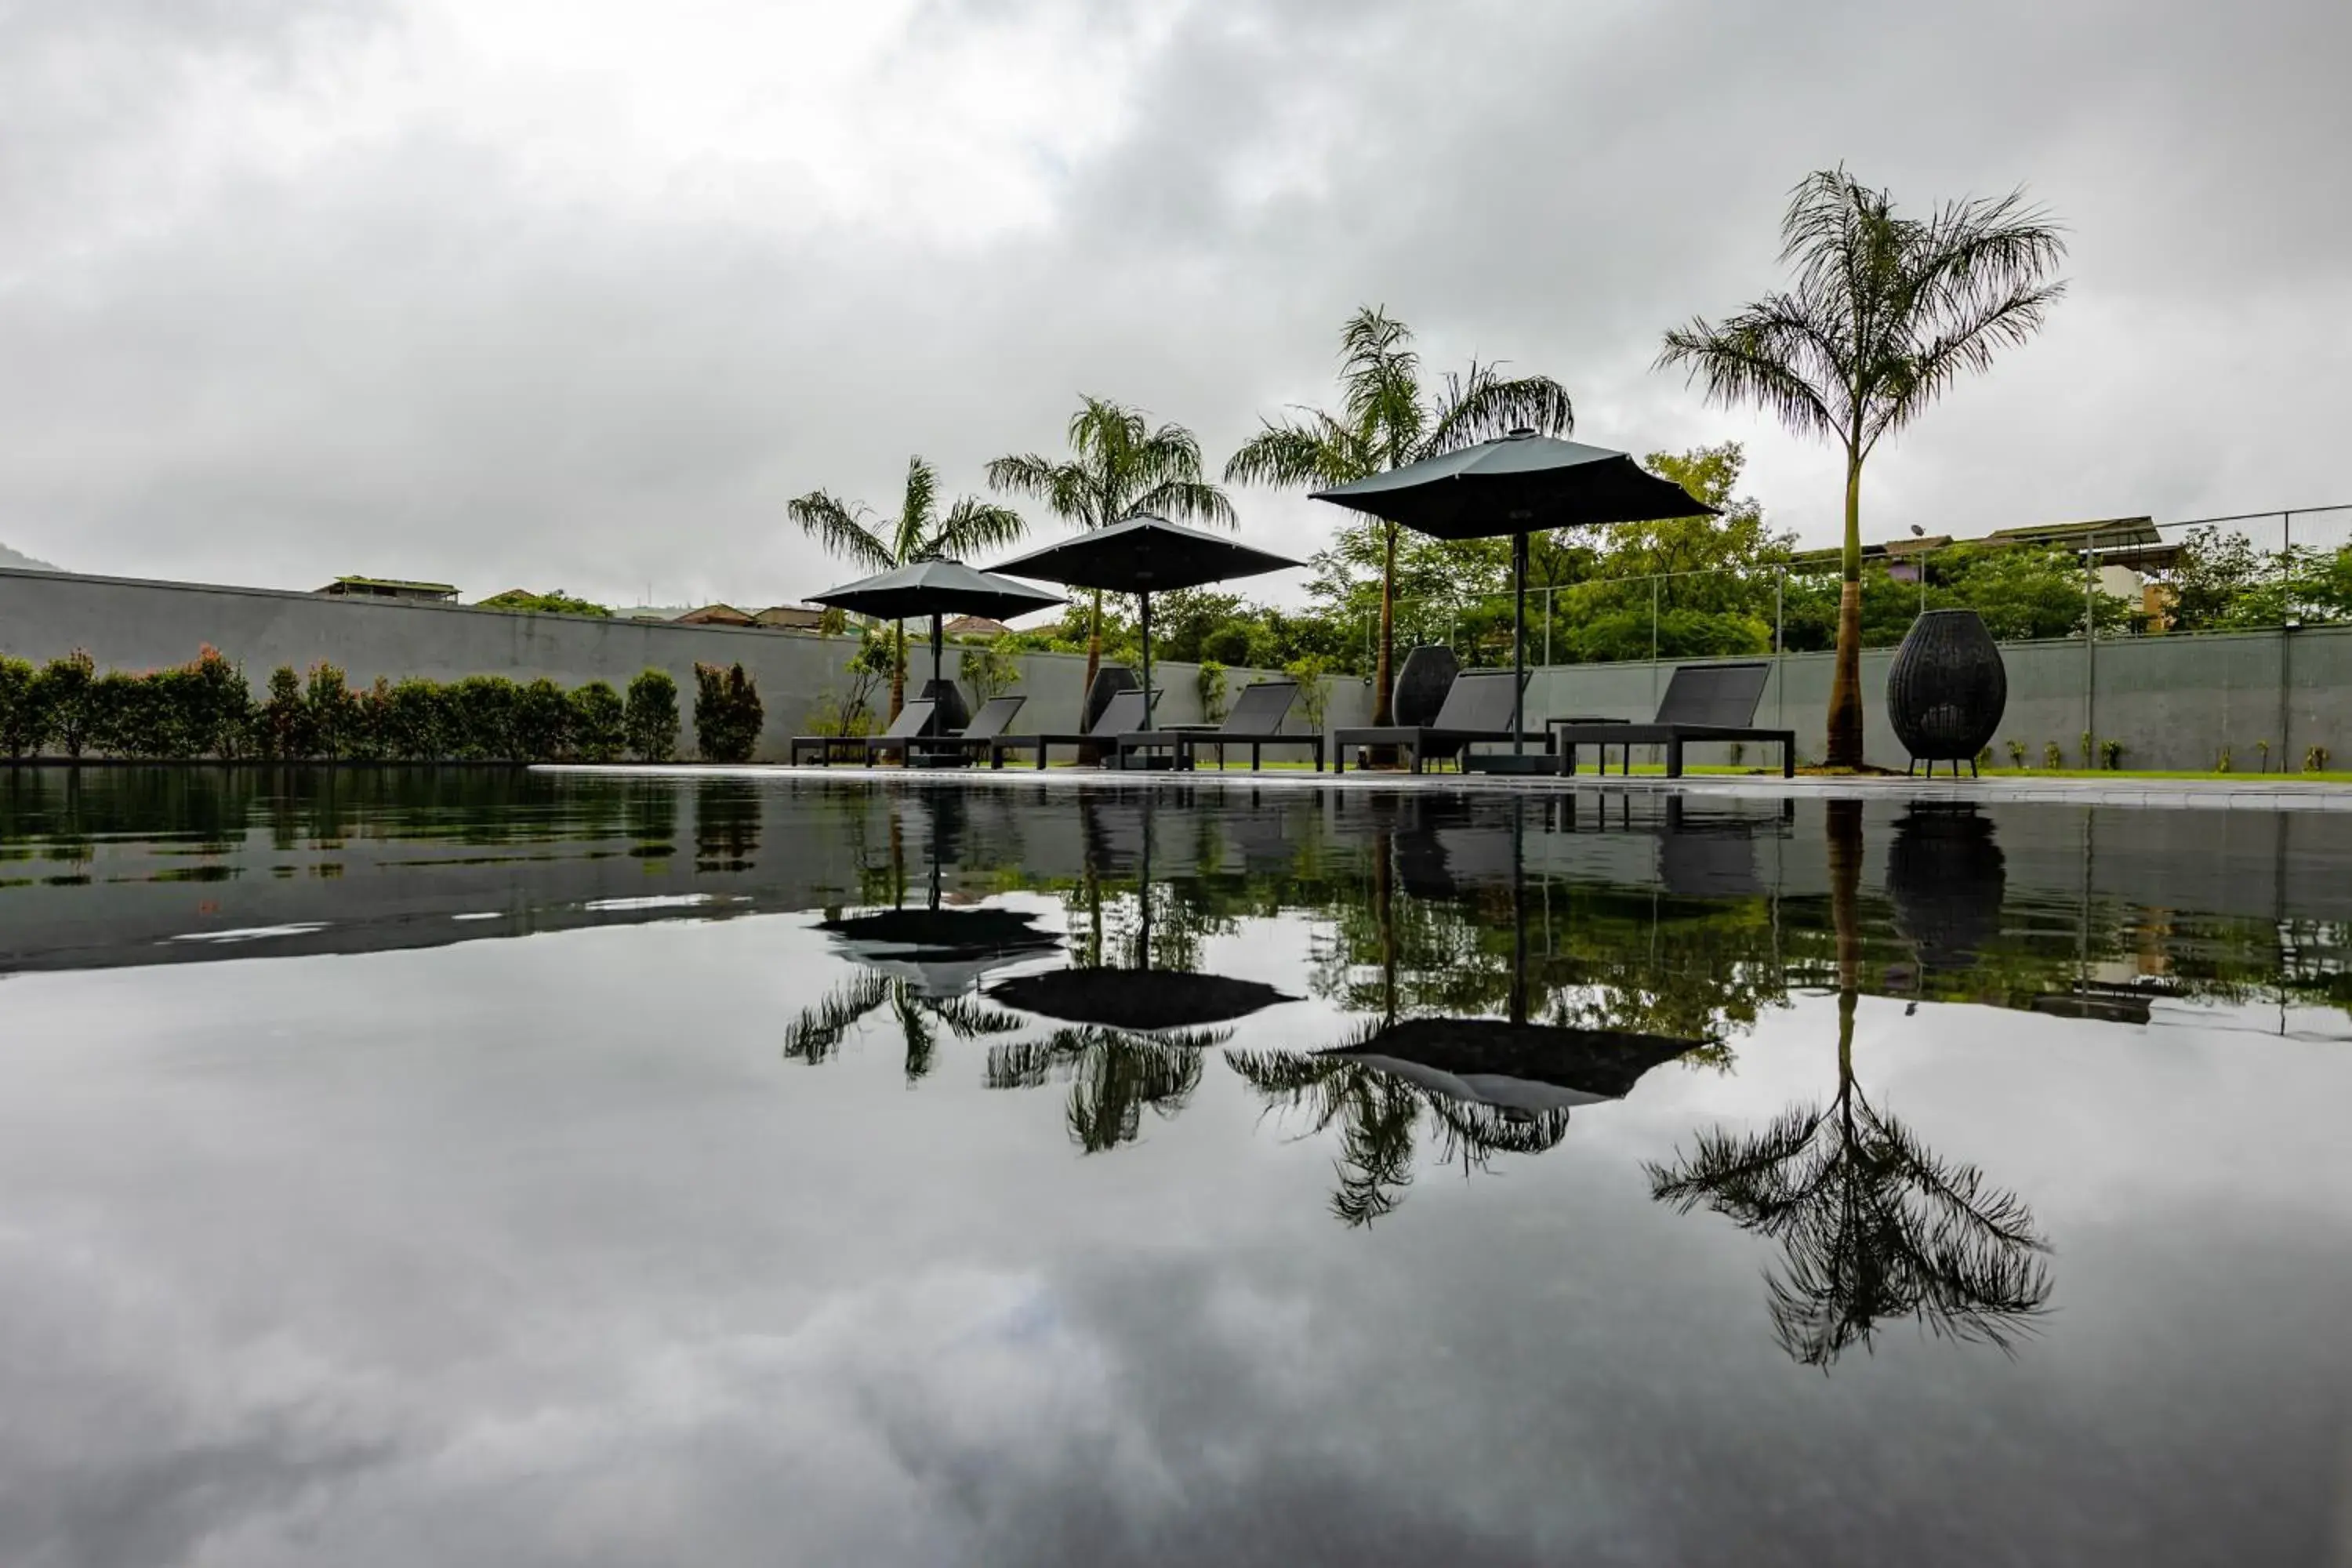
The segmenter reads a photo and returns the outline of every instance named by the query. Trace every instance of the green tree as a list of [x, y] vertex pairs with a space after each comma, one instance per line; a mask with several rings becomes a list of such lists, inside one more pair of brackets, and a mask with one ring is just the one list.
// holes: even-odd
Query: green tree
[[520, 589], [509, 590], [479, 601], [477, 607], [514, 612], [566, 614], [609, 618], [613, 612], [608, 606], [570, 595], [559, 588], [541, 593]]
[[89, 741], [95, 714], [93, 692], [97, 680], [94, 662], [88, 652], [79, 648], [45, 665], [31, 681], [28, 700], [42, 717], [46, 735], [56, 741], [69, 761], [78, 762]]
[[2059, 230], [2016, 191], [2003, 197], [1948, 202], [1924, 220], [1898, 216], [1889, 192], [1873, 192], [1842, 167], [1811, 174], [1797, 186], [1782, 221], [1782, 259], [1795, 269], [1793, 287], [1753, 302], [1717, 324], [1700, 318], [1665, 334], [1659, 364], [1684, 367], [1713, 403], [1759, 405], [1801, 433], [1834, 438], [1845, 454], [1843, 574], [1825, 752], [1832, 767], [1863, 764], [1860, 487], [1864, 463], [1885, 436], [1912, 423], [1960, 374], [1988, 370], [1997, 350], [2030, 340], [2065, 286], [2052, 275], [2066, 249]]
[[[1441, 389], [1424, 389], [1410, 329], [1378, 307], [1362, 307], [1342, 326], [1340, 361], [1341, 408], [1338, 414], [1300, 407], [1284, 421], [1263, 420], [1263, 427], [1225, 465], [1228, 482], [1330, 488], [1524, 427], [1561, 435], [1573, 427], [1573, 411], [1568, 393], [1549, 377], [1505, 378], [1495, 364], [1471, 362], [1465, 374], [1447, 375]], [[1391, 723], [1397, 552], [1401, 524], [1369, 517], [1355, 526], [1373, 546], [1381, 587], [1373, 723]]]
[[[1141, 411], [1090, 395], [1084, 395], [1066, 431], [1071, 457], [1057, 462], [1035, 453], [1006, 456], [989, 463], [986, 475], [992, 488], [1035, 498], [1063, 522], [1088, 530], [1108, 527], [1142, 514], [1232, 527], [1238, 523], [1229, 500], [1219, 487], [1202, 479], [1199, 441], [1188, 428], [1171, 422], [1153, 426]], [[1098, 589], [1090, 595], [1085, 689], [1091, 689], [1102, 658], [1103, 595]]]
[[[861, 503], [847, 503], [823, 490], [813, 491], [788, 503], [792, 518], [831, 552], [875, 573], [935, 559], [959, 559], [979, 550], [1001, 547], [1019, 538], [1026, 526], [1016, 511], [970, 497], [957, 498], [942, 515], [939, 509], [937, 470], [918, 455], [910, 459], [897, 516], [878, 520]], [[903, 705], [906, 657], [905, 623], [894, 625], [895, 668], [892, 674], [890, 715], [894, 721]]]

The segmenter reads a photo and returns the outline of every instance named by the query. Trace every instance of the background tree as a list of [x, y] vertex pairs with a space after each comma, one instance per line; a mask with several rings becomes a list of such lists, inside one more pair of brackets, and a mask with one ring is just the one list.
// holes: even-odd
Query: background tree
[[1862, 580], [1859, 495], [1863, 465], [1885, 436], [1909, 424], [1963, 372], [1985, 371], [1998, 349], [2029, 340], [2065, 286], [2051, 276], [2066, 248], [2059, 231], [2017, 191], [2000, 198], [1948, 202], [1924, 220], [1897, 216], [1889, 192], [1873, 192], [1841, 167], [1811, 174], [1795, 189], [1782, 222], [1782, 259], [1795, 269], [1794, 287], [1755, 301], [1717, 325], [1700, 318], [1665, 334], [1659, 364], [1684, 367], [1712, 402], [1761, 405], [1799, 432], [1832, 437], [1845, 453], [1843, 573], [1826, 751], [1832, 767], [1861, 766], [1864, 731], [1860, 681]]
[[[1362, 307], [1342, 326], [1340, 362], [1341, 410], [1338, 415], [1302, 407], [1285, 422], [1270, 421], [1228, 461], [1223, 475], [1231, 482], [1329, 488], [1527, 426], [1550, 436], [1571, 430], [1574, 413], [1567, 392], [1549, 377], [1504, 378], [1496, 365], [1472, 361], [1465, 374], [1447, 376], [1440, 391], [1423, 389], [1410, 329], [1378, 307]], [[1376, 542], [1381, 585], [1379, 643], [1374, 673], [1374, 724], [1391, 723], [1398, 523], [1369, 518], [1355, 527]]]
[[[877, 520], [863, 503], [847, 503], [820, 489], [790, 501], [789, 515], [806, 531], [820, 540], [827, 550], [875, 574], [933, 559], [961, 559], [975, 552], [1003, 547], [1020, 538], [1026, 526], [1017, 511], [971, 497], [959, 497], [942, 514], [939, 511], [937, 469], [919, 455], [910, 458], [899, 510], [895, 517]], [[892, 674], [890, 716], [894, 721], [903, 706], [906, 662], [904, 621], [893, 625], [894, 669]]]
[[[1036, 453], [1002, 457], [987, 466], [990, 486], [1040, 500], [1061, 521], [1083, 529], [1106, 528], [1142, 513], [1234, 528], [1237, 520], [1223, 490], [1202, 479], [1200, 445], [1191, 430], [1171, 422], [1151, 426], [1143, 412], [1085, 395], [1066, 432], [1071, 456], [1058, 463]], [[1102, 593], [1091, 594], [1085, 690], [1091, 690], [1101, 656]]]

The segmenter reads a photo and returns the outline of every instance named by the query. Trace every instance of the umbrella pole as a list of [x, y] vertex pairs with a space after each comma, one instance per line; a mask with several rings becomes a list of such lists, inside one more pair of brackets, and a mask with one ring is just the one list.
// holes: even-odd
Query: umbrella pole
[[1526, 579], [1528, 557], [1528, 534], [1521, 532], [1513, 536], [1513, 556], [1515, 584], [1513, 739], [1514, 757], [1524, 755], [1525, 620]]
[[[936, 612], [930, 616], [931, 626], [932, 683], [937, 685], [944, 681], [943, 666], [943, 623], [941, 615]], [[940, 721], [940, 710], [935, 706], [932, 727], [936, 732], [944, 732], [946, 727]], [[945, 693], [940, 692], [938, 700], [943, 703]]]
[[1143, 729], [1152, 729], [1150, 594], [1148, 590], [1139, 595], [1140, 603], [1141, 667], [1141, 683], [1144, 703]]

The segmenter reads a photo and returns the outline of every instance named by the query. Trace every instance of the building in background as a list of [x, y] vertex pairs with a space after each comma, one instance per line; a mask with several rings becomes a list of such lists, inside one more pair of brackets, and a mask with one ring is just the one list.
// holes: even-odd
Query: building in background
[[1000, 621], [982, 616], [968, 616], [955, 618], [945, 623], [942, 629], [945, 636], [954, 637], [990, 638], [1010, 634], [1013, 628]]
[[370, 578], [362, 576], [341, 576], [314, 593], [323, 596], [378, 598], [435, 603], [453, 603], [457, 597], [458, 588], [446, 584]]
[[797, 605], [775, 605], [757, 611], [752, 618], [756, 625], [772, 628], [813, 631], [822, 630], [825, 611], [818, 607]]
[[749, 627], [757, 624], [753, 616], [730, 605], [720, 604], [714, 604], [691, 610], [675, 617], [676, 624]]

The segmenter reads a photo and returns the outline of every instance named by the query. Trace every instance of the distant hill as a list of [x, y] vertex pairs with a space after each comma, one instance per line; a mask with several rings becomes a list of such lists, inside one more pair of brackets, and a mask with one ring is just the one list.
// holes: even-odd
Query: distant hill
[[27, 556], [5, 545], [0, 543], [0, 567], [12, 567], [29, 570], [56, 571], [60, 569], [51, 563]]

